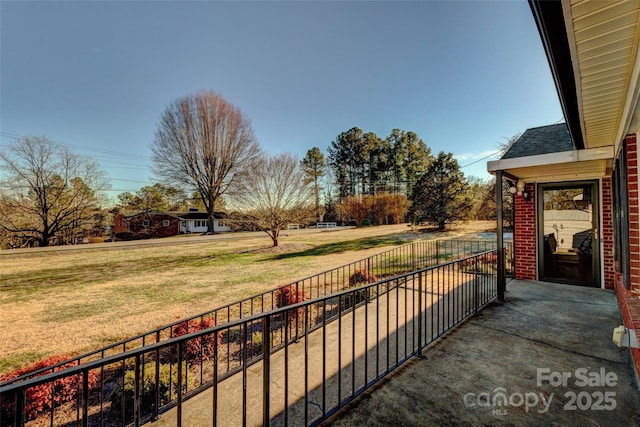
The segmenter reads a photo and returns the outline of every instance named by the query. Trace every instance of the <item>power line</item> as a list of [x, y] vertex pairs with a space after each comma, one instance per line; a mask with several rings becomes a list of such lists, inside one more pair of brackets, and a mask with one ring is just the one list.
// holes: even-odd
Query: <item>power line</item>
[[488, 158], [495, 156], [495, 155], [500, 153], [503, 150], [499, 150], [497, 151], [479, 159], [463, 166], [460, 166], [460, 169], [470, 166]]
[[[94, 152], [122, 157], [146, 160], [151, 160], [151, 157], [142, 156], [137, 154], [121, 152], [117, 151], [85, 146], [81, 145], [65, 143], [48, 138], [47, 139], [51, 142], [58, 145]], [[16, 140], [29, 139], [33, 137], [22, 135], [14, 134], [6, 132], [0, 132], [0, 136], [10, 138]]]
[[120, 181], [136, 183], [148, 184], [153, 185], [153, 183], [146, 181], [132, 180], [126, 179], [110, 178], [110, 180], [115, 181]]

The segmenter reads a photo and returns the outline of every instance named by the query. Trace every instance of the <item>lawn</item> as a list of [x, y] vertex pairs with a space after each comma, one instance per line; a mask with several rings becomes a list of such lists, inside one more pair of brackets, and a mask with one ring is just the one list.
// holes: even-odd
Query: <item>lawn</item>
[[413, 232], [405, 224], [334, 231], [292, 232], [282, 236], [280, 246], [272, 249], [268, 236], [219, 240], [213, 235], [210, 240], [189, 242], [182, 239], [165, 239], [162, 246], [139, 245], [97, 249], [81, 248], [76, 250], [31, 253], [3, 252], [0, 256], [0, 321], [3, 327], [0, 333], [0, 374], [55, 354], [79, 354], [166, 324], [243, 298], [383, 251], [416, 239], [454, 238], [473, 234], [491, 227], [491, 222], [465, 224], [445, 233], [429, 233]]

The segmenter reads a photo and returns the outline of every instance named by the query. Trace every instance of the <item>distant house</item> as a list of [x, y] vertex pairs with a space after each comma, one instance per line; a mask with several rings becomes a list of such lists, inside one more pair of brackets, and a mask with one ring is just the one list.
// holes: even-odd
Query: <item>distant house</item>
[[[116, 238], [124, 240], [132, 240], [165, 237], [181, 234], [194, 233], [203, 233], [208, 231], [208, 216], [206, 212], [202, 212], [195, 210], [183, 213], [175, 212], [148, 211], [127, 215], [120, 213], [115, 217], [114, 231]], [[216, 213], [220, 218], [214, 220], [214, 230], [217, 232], [223, 232], [230, 231], [230, 227], [225, 225], [220, 222], [224, 214], [220, 213]]]
[[149, 238], [164, 237], [179, 234], [179, 228], [181, 219], [176, 215], [155, 211], [149, 211], [127, 216], [121, 213], [116, 215], [114, 229], [116, 238], [126, 240], [133, 240]]
[[[208, 213], [195, 210], [192, 210], [188, 212], [179, 214], [180, 220], [181, 218], [179, 233], [203, 233], [208, 231]], [[214, 215], [214, 232], [226, 232], [230, 231], [230, 227], [224, 223], [223, 219], [225, 215], [222, 213], [215, 212]]]

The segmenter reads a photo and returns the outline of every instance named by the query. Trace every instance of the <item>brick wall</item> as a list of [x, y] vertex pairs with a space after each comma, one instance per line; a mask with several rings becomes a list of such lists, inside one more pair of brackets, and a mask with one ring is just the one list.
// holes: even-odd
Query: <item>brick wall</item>
[[537, 276], [536, 265], [536, 226], [535, 203], [535, 184], [526, 184], [525, 190], [530, 196], [527, 202], [522, 195], [515, 195], [515, 215], [514, 236], [516, 272], [516, 278], [523, 280], [536, 280]]
[[[615, 272], [614, 277], [615, 288], [624, 325], [636, 330], [636, 334], [640, 334], [640, 279], [640, 230], [639, 209], [637, 143], [636, 135], [629, 135], [625, 138], [627, 146], [627, 167], [629, 210], [629, 240], [630, 262], [630, 289], [626, 289], [623, 283], [621, 274], [614, 263]], [[640, 349], [630, 349], [633, 359], [637, 374], [640, 378]]]
[[632, 295], [640, 296], [640, 225], [639, 208], [638, 175], [638, 163], [636, 135], [629, 135], [626, 137], [627, 151], [627, 168], [628, 190], [629, 216], [629, 233], [630, 269], [630, 289]]
[[[640, 299], [636, 296], [632, 296], [631, 292], [625, 288], [622, 282], [621, 274], [617, 273], [615, 275], [615, 289], [617, 296], [623, 322], [625, 326], [636, 331], [636, 335], [640, 338]], [[640, 378], [640, 349], [631, 349], [631, 353], [636, 371], [636, 375]]]
[[602, 219], [603, 273], [604, 284], [606, 289], [614, 289], [614, 256], [613, 233], [613, 215], [612, 182], [611, 178], [602, 178]]

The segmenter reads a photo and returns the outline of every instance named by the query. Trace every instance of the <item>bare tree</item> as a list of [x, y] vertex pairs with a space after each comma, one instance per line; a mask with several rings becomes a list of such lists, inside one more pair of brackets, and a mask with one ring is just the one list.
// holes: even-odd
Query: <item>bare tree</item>
[[214, 233], [214, 208], [216, 201], [224, 194], [232, 194], [238, 183], [250, 173], [253, 164], [261, 153], [249, 120], [240, 110], [213, 91], [203, 91], [176, 100], [167, 107], [163, 114], [156, 130], [154, 143], [152, 147], [154, 171], [170, 185], [193, 188], [200, 194], [209, 217], [209, 231]]
[[69, 234], [92, 219], [98, 200], [98, 192], [107, 188], [108, 184], [104, 174], [97, 163], [91, 159], [74, 153], [66, 146], [56, 143], [45, 137], [27, 137], [9, 145], [0, 152], [0, 166], [4, 172], [4, 180], [0, 194], [0, 228], [22, 240], [36, 240], [40, 246], [48, 246], [53, 238]]
[[252, 173], [243, 183], [242, 191], [238, 193], [232, 202], [238, 209], [246, 214], [252, 224], [266, 233], [271, 237], [274, 247], [278, 245], [280, 231], [290, 223], [304, 223], [314, 219], [313, 199], [314, 201], [313, 182], [308, 179], [305, 173], [299, 166], [299, 160], [293, 155], [285, 153], [273, 156], [266, 156], [259, 161], [254, 168]]

